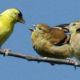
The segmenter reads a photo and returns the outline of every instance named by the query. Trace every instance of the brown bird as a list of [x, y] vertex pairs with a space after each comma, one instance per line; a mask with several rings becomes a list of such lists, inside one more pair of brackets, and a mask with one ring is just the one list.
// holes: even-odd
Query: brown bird
[[70, 56], [72, 51], [72, 49], [69, 45], [68, 43], [67, 45], [68, 39], [67, 41], [67, 36], [64, 31], [63, 29], [55, 28], [50, 28], [48, 25], [44, 24], [38, 24], [36, 25], [34, 30], [30, 29], [32, 32], [31, 38], [32, 38], [33, 47], [35, 50], [40, 56], [47, 57], [62, 58], [66, 58]]

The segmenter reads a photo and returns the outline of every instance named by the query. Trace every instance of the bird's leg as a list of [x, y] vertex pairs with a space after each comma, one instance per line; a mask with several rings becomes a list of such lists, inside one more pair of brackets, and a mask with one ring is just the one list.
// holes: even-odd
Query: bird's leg
[[9, 52], [11, 52], [11, 50], [6, 48], [4, 50], [3, 48], [4, 54], [5, 52], [4, 56], [8, 56]]
[[73, 57], [74, 58], [66, 58], [70, 61], [68, 62], [74, 64], [74, 66], [75, 70], [78, 64], [79, 64], [79, 60], [77, 58]]
[[72, 58], [67, 58], [70, 62], [71, 63], [75, 63], [73, 64], [77, 66], [79, 64], [79, 60], [74, 57]]

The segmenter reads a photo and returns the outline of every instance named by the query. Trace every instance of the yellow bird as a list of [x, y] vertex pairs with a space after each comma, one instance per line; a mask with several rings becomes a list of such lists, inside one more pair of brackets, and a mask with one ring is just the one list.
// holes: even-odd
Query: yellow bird
[[[32, 30], [32, 35], [31, 35], [33, 47], [37, 53], [41, 56], [46, 57], [59, 58], [63, 59], [61, 58], [67, 58], [71, 56], [73, 54], [71, 54], [73, 51], [69, 44], [68, 44], [66, 40], [67, 38], [66, 34], [64, 32], [62, 28], [62, 30], [58, 28], [51, 28], [47, 25], [43, 24], [37, 24], [34, 30], [31, 29], [29, 30]], [[65, 40], [66, 42], [64, 45]]]
[[14, 30], [14, 26], [17, 22], [24, 23], [24, 21], [21, 11], [15, 8], [10, 8], [12, 9], [8, 9], [1, 13], [0, 16], [0, 48], [2, 46], [5, 41], [6, 41], [13, 31]]

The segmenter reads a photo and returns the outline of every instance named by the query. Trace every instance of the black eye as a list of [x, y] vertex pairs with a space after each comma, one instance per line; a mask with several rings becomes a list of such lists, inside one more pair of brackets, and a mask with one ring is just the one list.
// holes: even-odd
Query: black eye
[[80, 33], [80, 29], [79, 27], [76, 31], [76, 32]]
[[39, 26], [39, 30], [43, 30], [40, 28]]
[[75, 24], [74, 22], [73, 26], [77, 25]]
[[22, 13], [21, 12], [17, 15], [20, 17], [22, 17]]

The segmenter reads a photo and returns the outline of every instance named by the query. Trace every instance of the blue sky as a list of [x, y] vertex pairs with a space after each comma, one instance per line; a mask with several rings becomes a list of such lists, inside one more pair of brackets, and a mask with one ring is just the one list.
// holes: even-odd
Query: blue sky
[[[58, 25], [56, 24], [68, 23], [76, 20], [80, 20], [80, 0], [1, 0], [0, 3], [0, 12], [1, 12], [9, 8], [15, 8], [13, 7], [20, 9], [22, 12], [26, 21], [26, 24], [22, 24], [18, 23], [15, 25], [15, 28], [13, 33], [9, 39], [6, 42], [3, 46], [3, 48], [8, 48], [14, 51], [32, 55], [37, 55], [35, 51], [33, 50], [31, 40], [31, 34], [29, 30], [28, 29], [34, 24], [41, 23], [45, 23], [51, 26]], [[78, 69], [76, 70], [71, 66], [62, 65], [58, 65], [52, 66], [47, 63], [46, 63], [28, 62], [28, 61], [21, 59], [10, 57], [6, 57], [0, 56], [0, 79], [3, 80], [73, 80], [80, 79], [80, 68], [76, 68]]]

